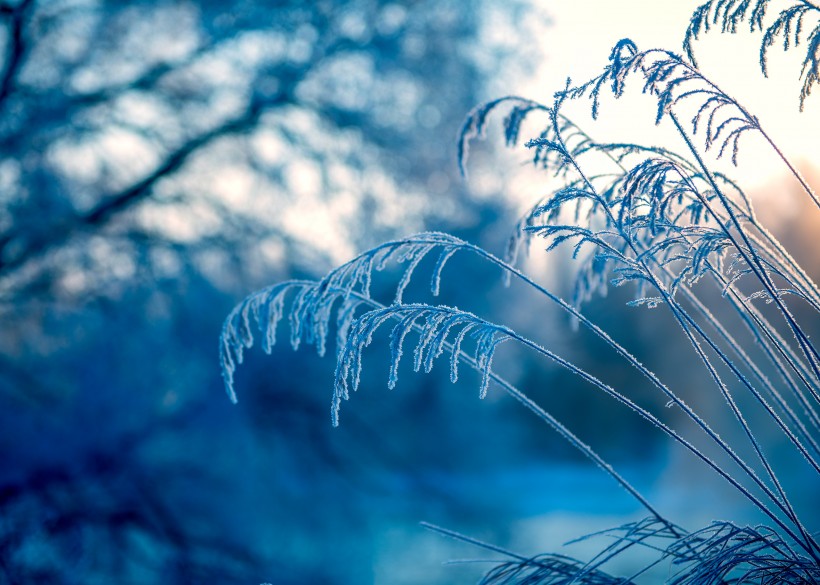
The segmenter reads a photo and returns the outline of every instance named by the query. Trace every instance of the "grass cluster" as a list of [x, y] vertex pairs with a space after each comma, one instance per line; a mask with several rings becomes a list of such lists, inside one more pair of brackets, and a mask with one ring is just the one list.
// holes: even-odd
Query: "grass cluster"
[[[487, 572], [483, 583], [629, 583], [659, 564], [667, 563], [669, 583], [820, 583], [820, 543], [781, 481], [783, 463], [772, 456], [769, 428], [800, 458], [816, 488], [820, 486], [820, 355], [807, 325], [820, 311], [820, 288], [758, 219], [752, 202], [735, 179], [715, 167], [718, 158], [738, 163], [743, 136], [755, 134], [771, 147], [771, 164], [784, 164], [820, 212], [820, 200], [771, 139], [757, 117], [698, 70], [694, 53], [697, 39], [711, 28], [733, 33], [743, 24], [761, 33], [761, 66], [766, 74], [768, 52], [777, 41], [787, 48], [806, 47], [799, 101], [801, 110], [818, 76], [820, 48], [820, 8], [809, 1], [787, 2], [775, 9], [765, 0], [712, 0], [694, 12], [684, 42], [686, 57], [664, 50], [640, 50], [627, 38], [616, 44], [601, 75], [578, 85], [569, 81], [548, 104], [511, 96], [480, 106], [466, 119], [459, 147], [460, 162], [465, 170], [470, 141], [483, 136], [495, 113], [504, 110], [503, 128], [508, 145], [517, 145], [525, 123], [538, 118], [546, 123], [526, 141], [534, 165], [560, 180], [560, 185], [532, 207], [521, 219], [503, 258], [446, 233], [424, 233], [380, 245], [335, 269], [319, 281], [288, 281], [250, 295], [227, 317], [221, 339], [221, 364], [229, 394], [234, 401], [233, 373], [258, 331], [265, 351], [272, 351], [279, 321], [289, 320], [292, 347], [311, 343], [324, 355], [328, 337], [335, 334], [337, 363], [332, 406], [332, 424], [338, 424], [341, 405], [360, 384], [363, 353], [381, 330], [388, 330], [390, 357], [388, 386], [396, 385], [401, 359], [412, 360], [414, 370], [430, 372], [436, 362], [445, 361], [454, 382], [462, 364], [480, 372], [480, 396], [494, 386], [519, 401], [628, 491], [645, 509], [646, 517], [606, 532], [611, 538], [596, 557], [584, 562], [553, 553], [529, 558], [502, 550], [510, 559]], [[723, 520], [692, 532], [669, 519], [569, 428], [493, 369], [493, 357], [501, 342], [518, 344], [541, 355], [631, 410], [710, 468], [765, 517], [765, 524], [747, 527]], [[428, 265], [431, 294], [439, 296], [442, 271], [455, 255], [473, 255], [536, 292], [602, 341], [688, 421], [686, 425], [641, 403], [538, 341], [505, 325], [445, 304], [404, 302], [405, 289]], [[715, 430], [701, 404], [690, 405], [671, 381], [664, 380], [582, 312], [582, 304], [611, 286], [634, 286], [633, 306], [666, 308], [697, 361], [711, 379], [710, 393], [726, 408], [737, 431], [727, 436]], [[655, 124], [669, 126], [678, 138], [679, 150], [636, 143], [597, 141], [565, 114], [567, 103], [588, 100], [593, 119], [601, 116], [607, 99], [638, 90], [655, 98]], [[524, 273], [518, 258], [533, 237], [545, 240], [547, 251], [568, 245], [578, 263], [572, 298], [566, 301]], [[633, 547], [642, 547], [650, 560], [634, 575], [611, 576], [607, 571], [609, 561]], [[370, 293], [374, 273], [398, 265], [404, 267], [391, 299], [380, 301]]]

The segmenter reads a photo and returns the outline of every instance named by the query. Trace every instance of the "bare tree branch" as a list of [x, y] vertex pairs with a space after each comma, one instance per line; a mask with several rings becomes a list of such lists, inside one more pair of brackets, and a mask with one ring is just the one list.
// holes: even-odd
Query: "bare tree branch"
[[4, 71], [0, 83], [0, 104], [4, 101], [12, 91], [16, 77], [23, 63], [25, 52], [25, 47], [23, 31], [26, 23], [29, 9], [33, 4], [33, 0], [25, 0], [13, 9], [7, 5], [3, 5], [3, 14], [11, 15], [11, 33]]
[[[121, 192], [103, 198], [96, 206], [86, 213], [67, 219], [43, 235], [32, 239], [22, 245], [19, 252], [8, 258], [0, 258], [0, 277], [19, 268], [31, 260], [63, 244], [75, 234], [89, 227], [100, 227], [106, 224], [115, 216], [149, 197], [158, 182], [174, 174], [195, 154], [218, 139], [230, 135], [244, 132], [253, 127], [264, 112], [289, 103], [291, 98], [284, 92], [268, 100], [253, 100], [247, 110], [239, 117], [224, 123], [209, 131], [185, 143], [167, 157], [163, 164], [142, 180]], [[0, 253], [4, 252], [13, 241], [25, 238], [25, 233], [12, 233], [0, 238]]]

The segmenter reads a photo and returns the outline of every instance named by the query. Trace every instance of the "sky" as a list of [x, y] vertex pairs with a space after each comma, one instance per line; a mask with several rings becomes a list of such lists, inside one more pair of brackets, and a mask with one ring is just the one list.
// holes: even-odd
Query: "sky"
[[[683, 39], [689, 17], [703, 0], [621, 0], [617, 2], [596, 0], [553, 0], [545, 6], [553, 21], [544, 38], [546, 59], [538, 73], [521, 89], [525, 95], [544, 101], [570, 77], [577, 81], [583, 81], [597, 74], [606, 63], [611, 47], [622, 38], [631, 38], [640, 49], [661, 48], [681, 53]], [[765, 129], [787, 156], [799, 166], [814, 158], [816, 129], [820, 120], [820, 90], [808, 98], [804, 113], [798, 112], [799, 68], [803, 57], [802, 46], [785, 54], [777, 45], [771, 53], [770, 64], [774, 72], [767, 80], [759, 70], [758, 59], [760, 33], [750, 34], [745, 26], [738, 34], [729, 36], [712, 31], [694, 46], [702, 72], [759, 117]], [[742, 145], [746, 151], [745, 163], [741, 168], [746, 187], [752, 189], [772, 182], [785, 174], [786, 168], [771, 159], [771, 152], [752, 142]], [[617, 119], [606, 122], [619, 130], [633, 132], [639, 118], [646, 117], [646, 108], [636, 108], [623, 115], [619, 109]]]

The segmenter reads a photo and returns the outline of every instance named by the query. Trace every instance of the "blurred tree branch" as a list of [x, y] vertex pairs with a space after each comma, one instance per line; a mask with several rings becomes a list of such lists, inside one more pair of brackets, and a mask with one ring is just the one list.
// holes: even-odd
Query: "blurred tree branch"
[[[244, 133], [256, 125], [260, 117], [265, 111], [291, 102], [291, 98], [284, 92], [268, 100], [254, 100], [242, 115], [188, 141], [168, 156], [162, 165], [136, 184], [120, 192], [106, 196], [88, 212], [62, 221], [40, 237], [26, 241], [27, 234], [13, 231], [0, 236], [0, 274], [19, 268], [28, 261], [45, 253], [57, 246], [63, 245], [77, 231], [103, 226], [117, 214], [130, 208], [149, 196], [157, 182], [179, 171], [191, 156], [217, 139], [228, 135]], [[18, 241], [18, 252], [4, 259], [4, 253], [7, 246]]]
[[[280, 213], [259, 214], [259, 205], [279, 210], [283, 198], [308, 206], [308, 198], [297, 193], [306, 162], [320, 165], [320, 199], [328, 200], [355, 189], [366, 230], [352, 217], [341, 219], [332, 228], [349, 241], [380, 237], [392, 227], [373, 220], [391, 215], [378, 211], [401, 192], [406, 202], [415, 197], [416, 217], [443, 212], [419, 204], [438, 195], [425, 193], [431, 173], [466, 207], [470, 204], [458, 182], [450, 148], [439, 135], [454, 136], [462, 115], [476, 102], [481, 79], [495, 73], [494, 62], [467, 56], [481, 34], [482, 11], [492, 0], [472, 0], [467, 3], [425, 2], [410, 9], [387, 2], [281, 3], [274, 6], [205, 3], [197, 7], [148, 0], [95, 4], [27, 1], [0, 4], [0, 23], [8, 32], [0, 88], [0, 188], [7, 194], [0, 203], [0, 286], [8, 303], [42, 276], [54, 283], [50, 295], [61, 295], [60, 282], [69, 275], [63, 252], [84, 254], [89, 235], [111, 242], [140, 229], [160, 242], [176, 236], [147, 224], [141, 213], [131, 213], [112, 230], [113, 220], [151, 203], [163, 206], [163, 217], [182, 215], [216, 185], [199, 182], [194, 160], [214, 171], [231, 168], [240, 150], [248, 155], [241, 172], [259, 185], [247, 210], [231, 207], [257, 236], [266, 229], [295, 258], [291, 245], [314, 250], [308, 256], [321, 256], [333, 249], [284, 222]], [[251, 252], [252, 243], [223, 221], [220, 251], [239, 244]], [[106, 269], [91, 255], [94, 272], [84, 278], [90, 287]], [[167, 190], [188, 190], [172, 210], [167, 206]], [[483, 59], [494, 53], [485, 46]]]
[[[473, 202], [456, 172], [454, 139], [465, 114], [484, 97], [507, 55], [484, 30], [490, 7], [506, 13], [524, 0], [422, 0], [410, 3], [376, 0], [250, 2], [243, 0], [0, 0], [0, 330], [0, 457], [0, 511], [9, 530], [0, 533], [0, 581], [106, 581], [145, 582], [147, 573], [169, 583], [247, 582], [249, 565], [256, 576], [276, 574], [280, 582], [359, 582], [315, 568], [316, 557], [353, 575], [359, 567], [350, 558], [366, 548], [367, 529], [349, 522], [364, 507], [364, 491], [381, 489], [385, 498], [393, 496], [381, 470], [401, 459], [387, 445], [363, 464], [353, 453], [379, 437], [365, 428], [347, 442], [305, 424], [306, 417], [325, 411], [325, 398], [301, 375], [291, 393], [261, 387], [258, 411], [277, 412], [278, 429], [248, 440], [263, 425], [248, 413], [217, 402], [218, 417], [183, 420], [182, 414], [221, 391], [213, 344], [224, 313], [239, 293], [279, 275], [313, 276], [372, 240], [434, 220], [469, 225], [486, 202]], [[264, 468], [292, 477], [288, 486], [267, 477], [265, 487], [233, 502], [213, 485], [234, 490], [261, 483], [247, 457], [266, 461]], [[299, 539], [316, 543], [309, 557], [294, 559], [290, 545]], [[349, 495], [348, 506], [329, 512], [316, 502]], [[283, 365], [313, 375], [314, 367], [302, 356]], [[355, 535], [340, 547], [332, 538], [341, 527]], [[342, 474], [359, 470], [366, 481], [350, 486]], [[270, 499], [287, 501], [284, 507], [257, 510]]]
[[30, 11], [33, 5], [33, 0], [24, 0], [15, 7], [5, 3], [0, 8], [0, 15], [10, 17], [10, 39], [8, 43], [7, 54], [4, 61], [5, 65], [0, 83], [0, 104], [11, 92], [18, 73], [24, 59], [25, 47], [23, 36], [23, 31]]

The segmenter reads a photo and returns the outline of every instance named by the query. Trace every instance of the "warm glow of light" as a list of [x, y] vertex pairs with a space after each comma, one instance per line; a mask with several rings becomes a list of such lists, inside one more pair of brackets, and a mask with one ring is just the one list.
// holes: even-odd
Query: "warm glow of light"
[[[689, 17], [703, 0], [622, 0], [618, 2], [595, 0], [551, 2], [548, 8], [554, 24], [543, 36], [546, 55], [546, 62], [521, 91], [527, 97], [549, 102], [554, 91], [562, 88], [569, 75], [578, 83], [595, 76], [606, 63], [611, 47], [623, 37], [631, 38], [640, 49], [661, 48], [680, 54]], [[804, 113], [798, 112], [799, 73], [804, 53], [804, 44], [786, 53], [782, 51], [782, 43], [775, 44], [770, 53], [770, 78], [765, 78], [757, 67], [761, 33], [750, 33], [747, 24], [743, 24], [736, 35], [721, 34], [715, 28], [694, 46], [702, 72], [760, 119], [765, 130], [794, 163], [802, 167], [816, 163], [817, 129], [820, 125], [820, 89], [808, 98]], [[784, 175], [788, 170], [772, 157], [771, 148], [746, 137], [742, 141], [744, 160], [734, 175], [742, 180], [746, 188], [753, 189]], [[644, 135], [642, 117], [651, 118], [653, 111], [643, 106], [625, 105], [607, 117], [607, 111], [602, 112], [602, 122], [621, 134], [621, 140], [660, 142], [650, 134]], [[635, 136], [635, 127], [641, 127], [639, 136]]]

